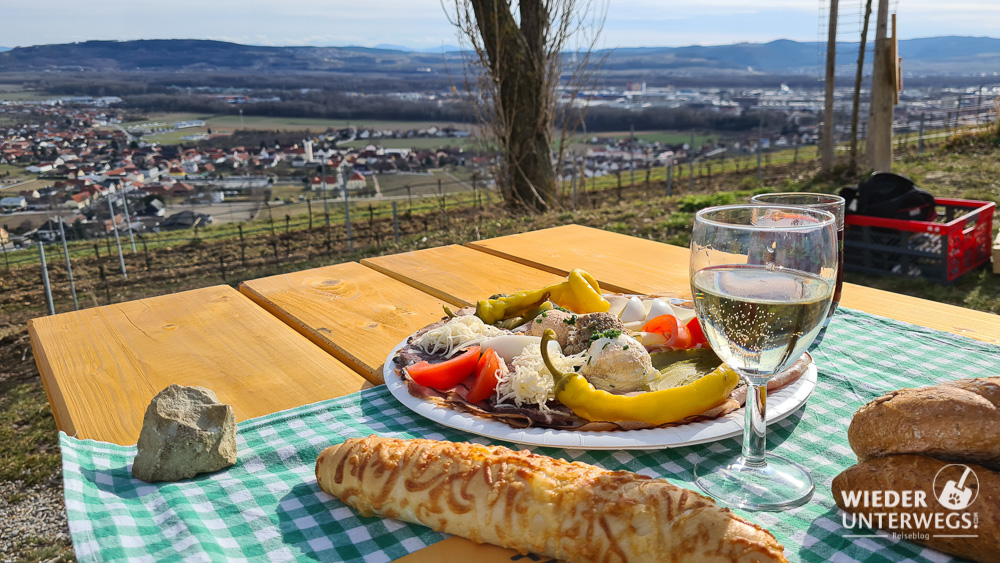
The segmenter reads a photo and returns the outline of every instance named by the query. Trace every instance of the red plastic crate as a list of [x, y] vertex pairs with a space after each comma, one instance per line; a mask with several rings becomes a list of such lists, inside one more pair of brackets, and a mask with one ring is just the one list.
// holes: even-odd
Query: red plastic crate
[[986, 263], [991, 257], [992, 222], [995, 206], [994, 202], [935, 198], [937, 217], [934, 221], [917, 221], [890, 219], [851, 214], [845, 217], [845, 271], [928, 278], [951, 283], [964, 274]]

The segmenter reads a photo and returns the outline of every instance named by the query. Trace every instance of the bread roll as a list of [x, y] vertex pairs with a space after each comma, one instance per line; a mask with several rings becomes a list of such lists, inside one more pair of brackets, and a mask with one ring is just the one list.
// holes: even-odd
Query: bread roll
[[[964, 510], [953, 511], [941, 505], [935, 496], [934, 483], [940, 469], [952, 463], [925, 456], [899, 455], [872, 459], [849, 468], [833, 479], [832, 492], [838, 506], [845, 511], [861, 514], [871, 513], [924, 514], [943, 513], [944, 517], [959, 518], [965, 513], [978, 514], [978, 525], [969, 529], [956, 529], [930, 527], [888, 527], [889, 517], [883, 517], [883, 530], [908, 534], [919, 532], [927, 535], [926, 539], [903, 536], [917, 543], [951, 554], [977, 561], [995, 562], [1000, 552], [1000, 475], [981, 466], [969, 465], [977, 479], [971, 479], [964, 485], [973, 487], [978, 480], [978, 494]], [[900, 493], [904, 491], [924, 491], [926, 507], [907, 506], [858, 508], [846, 506], [843, 493], [863, 491], [889, 491]], [[938, 479], [938, 487], [949, 480], [961, 479], [962, 467], [952, 467]], [[941, 535], [978, 535], [978, 537], [933, 537]], [[844, 531], [845, 534], [866, 532]], [[909, 522], [913, 522], [913, 516], [908, 516]]]
[[575, 562], [595, 561], [612, 562], [786, 562], [782, 547], [769, 532], [716, 505], [711, 499], [661, 480], [622, 471], [614, 472], [578, 462], [571, 463], [524, 451], [516, 452], [503, 447], [427, 440], [401, 440], [370, 436], [327, 448], [317, 459], [316, 475], [319, 486], [366, 516], [375, 515], [422, 524], [444, 533]]
[[860, 460], [895, 454], [922, 454], [958, 462], [976, 463], [1000, 471], [1000, 377], [959, 380], [930, 387], [904, 389], [889, 393], [863, 406], [855, 415], [848, 430], [849, 443]]

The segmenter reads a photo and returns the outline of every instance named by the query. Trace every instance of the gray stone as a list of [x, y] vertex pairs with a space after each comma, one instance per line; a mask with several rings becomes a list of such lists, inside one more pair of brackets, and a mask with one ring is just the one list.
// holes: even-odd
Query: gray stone
[[147, 482], [174, 481], [193, 477], [197, 474], [216, 471], [235, 464], [237, 457], [235, 416], [232, 407], [220, 402], [214, 392], [206, 388], [170, 385], [153, 399], [145, 413], [132, 471], [133, 477]]

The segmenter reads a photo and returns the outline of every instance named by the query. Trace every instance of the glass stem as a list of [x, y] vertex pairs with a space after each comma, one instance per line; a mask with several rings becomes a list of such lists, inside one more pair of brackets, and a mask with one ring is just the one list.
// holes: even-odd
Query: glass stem
[[748, 391], [745, 410], [746, 416], [742, 455], [746, 464], [752, 466], [765, 466], [766, 438], [766, 398], [767, 392], [766, 383], [758, 385], [748, 381]]

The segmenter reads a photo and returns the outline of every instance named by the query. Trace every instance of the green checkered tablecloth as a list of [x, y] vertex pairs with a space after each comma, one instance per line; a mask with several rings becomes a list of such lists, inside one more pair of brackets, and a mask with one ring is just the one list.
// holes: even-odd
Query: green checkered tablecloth
[[[315, 458], [323, 448], [347, 438], [373, 434], [487, 443], [486, 439], [445, 428], [409, 412], [382, 387], [246, 421], [238, 425], [239, 462], [228, 470], [178, 483], [151, 485], [131, 478], [130, 468], [136, 449], [60, 435], [68, 519], [76, 555], [81, 561], [144, 560], [222, 561], [316, 559], [324, 561], [390, 561], [445, 538], [419, 525], [362, 516], [318, 489], [314, 475]], [[891, 389], [931, 384], [958, 377], [1000, 373], [1000, 348], [968, 339], [842, 308], [812, 350], [820, 374], [817, 389], [802, 410], [769, 427], [769, 449], [809, 466], [818, 485], [815, 497], [804, 507], [781, 513], [751, 513], [743, 515], [768, 528], [784, 545], [791, 561], [943, 561], [948, 557], [904, 540], [876, 538], [847, 539], [829, 489], [834, 476], [857, 461], [846, 441], [846, 429], [857, 407]], [[650, 452], [628, 451], [587, 451], [534, 448], [538, 452], [618, 470], [627, 469], [692, 488], [692, 468], [704, 455], [738, 451], [740, 440], [735, 438], [705, 445]]]

